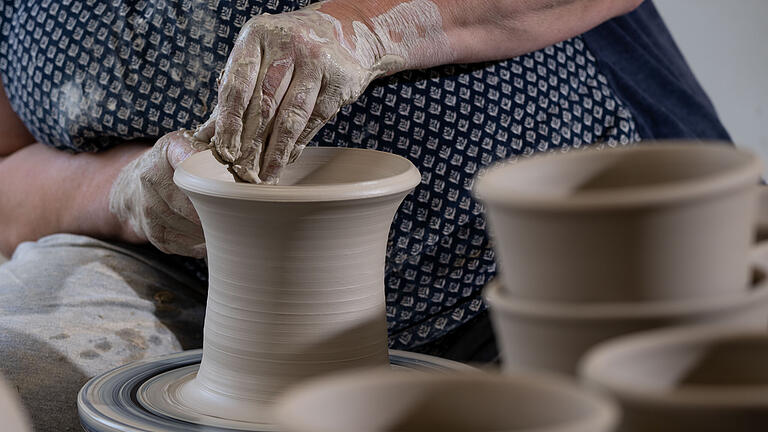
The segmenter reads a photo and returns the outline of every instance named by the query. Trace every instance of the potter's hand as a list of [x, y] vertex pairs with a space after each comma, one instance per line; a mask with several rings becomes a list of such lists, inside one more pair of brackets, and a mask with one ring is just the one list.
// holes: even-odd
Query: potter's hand
[[[243, 180], [254, 183], [276, 183], [281, 169], [298, 157], [305, 146], [324, 124], [344, 106], [356, 100], [374, 78], [404, 69], [414, 44], [406, 42], [411, 32], [416, 33], [424, 27], [413, 28], [420, 17], [412, 8], [393, 12], [382, 19], [363, 17], [348, 6], [335, 7], [333, 1], [314, 4], [296, 12], [254, 17], [244, 25], [236, 41], [220, 80], [217, 106], [210, 119], [197, 130], [194, 138], [206, 142], [210, 140], [215, 154]], [[398, 43], [391, 42], [390, 37], [398, 37]]]
[[127, 226], [136, 237], [133, 241], [148, 241], [163, 252], [201, 258], [205, 256], [205, 246], [202, 230], [198, 216], [190, 201], [173, 182], [174, 168], [189, 156], [206, 148], [204, 143], [196, 142], [188, 131], [177, 131], [161, 137], [152, 148], [124, 167], [113, 184], [109, 195], [109, 209], [123, 225]]

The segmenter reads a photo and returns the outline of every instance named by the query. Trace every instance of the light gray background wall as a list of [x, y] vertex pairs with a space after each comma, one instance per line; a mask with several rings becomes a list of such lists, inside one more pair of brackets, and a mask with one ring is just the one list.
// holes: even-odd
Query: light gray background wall
[[768, 166], [768, 0], [655, 0], [656, 5], [696, 76], [711, 98], [723, 122], [736, 144], [757, 150]]

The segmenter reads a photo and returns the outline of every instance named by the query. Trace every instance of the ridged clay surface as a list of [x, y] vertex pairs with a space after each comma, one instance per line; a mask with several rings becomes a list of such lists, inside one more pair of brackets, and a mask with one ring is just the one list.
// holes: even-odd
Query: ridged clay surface
[[197, 377], [174, 387], [168, 399], [200, 414], [253, 423], [269, 423], [272, 402], [285, 388], [310, 377], [342, 369], [388, 365], [384, 291], [384, 264], [388, 232], [395, 213], [404, 196], [420, 181], [420, 174], [408, 160], [392, 154], [368, 150], [336, 148], [311, 148], [282, 174], [280, 186], [235, 183], [229, 173], [208, 151], [191, 156], [176, 173], [175, 182], [189, 195], [201, 219], [206, 241], [210, 279], [204, 331], [203, 357]]

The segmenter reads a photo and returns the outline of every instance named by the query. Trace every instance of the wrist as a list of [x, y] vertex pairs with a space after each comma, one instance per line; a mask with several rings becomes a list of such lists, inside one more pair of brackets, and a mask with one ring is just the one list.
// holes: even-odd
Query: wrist
[[[96, 155], [81, 155], [83, 162], [89, 166], [91, 172], [94, 166], [98, 167], [95, 175], [90, 175], [86, 181], [80, 185], [78, 192], [69, 210], [64, 212], [71, 217], [70, 223], [76, 232], [94, 236], [99, 238], [112, 239], [133, 243], [138, 243], [144, 241], [127, 223], [119, 219], [110, 209], [110, 197], [113, 185], [118, 179], [124, 168], [151, 148], [143, 145], [127, 144]], [[89, 164], [88, 158], [98, 158], [101, 160]]]
[[447, 37], [441, 12], [436, 4], [429, 0], [329, 0], [315, 5], [316, 10], [337, 20], [336, 26], [341, 42], [358, 52], [370, 53], [377, 68], [387, 75], [408, 69], [426, 68], [453, 62], [456, 57]]

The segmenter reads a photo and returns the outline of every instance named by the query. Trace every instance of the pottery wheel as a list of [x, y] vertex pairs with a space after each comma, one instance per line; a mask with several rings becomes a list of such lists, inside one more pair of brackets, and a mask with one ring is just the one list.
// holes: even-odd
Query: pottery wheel
[[[176, 399], [169, 400], [159, 395], [173, 393], [174, 389], [193, 378], [199, 365], [202, 355], [202, 350], [192, 350], [132, 363], [115, 369], [92, 379], [80, 390], [78, 397], [78, 407], [81, 423], [87, 432], [183, 432], [192, 431], [221, 432], [244, 431], [271, 432], [276, 430], [274, 425], [232, 421], [186, 411], [183, 402]], [[464, 364], [435, 357], [401, 351], [390, 350], [390, 362], [392, 367], [433, 372], [447, 372], [459, 370], [470, 370], [474, 368]]]

